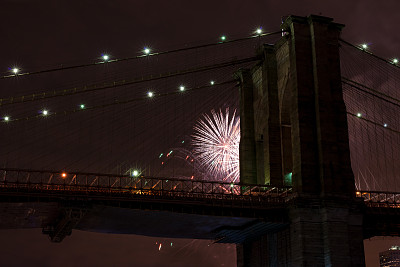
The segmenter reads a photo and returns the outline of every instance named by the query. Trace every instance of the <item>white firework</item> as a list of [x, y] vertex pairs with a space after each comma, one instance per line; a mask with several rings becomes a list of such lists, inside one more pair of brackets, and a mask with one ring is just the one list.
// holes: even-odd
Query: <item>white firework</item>
[[222, 180], [228, 182], [236, 182], [239, 178], [239, 153], [240, 131], [240, 119], [235, 116], [236, 110], [233, 113], [232, 117], [229, 116], [229, 108], [227, 108], [225, 114], [220, 110], [218, 113], [211, 109], [211, 116], [204, 114], [202, 119], [200, 119], [194, 127], [194, 133], [192, 136], [193, 153], [197, 156], [197, 159], [213, 180]]

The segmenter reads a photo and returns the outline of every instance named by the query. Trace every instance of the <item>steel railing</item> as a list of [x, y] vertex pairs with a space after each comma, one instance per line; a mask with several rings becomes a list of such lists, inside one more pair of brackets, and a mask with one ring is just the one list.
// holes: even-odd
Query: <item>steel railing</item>
[[359, 197], [363, 198], [364, 201], [368, 206], [373, 207], [379, 207], [396, 208], [400, 208], [400, 193], [398, 192], [393, 192], [371, 191], [356, 191], [356, 196]]
[[[134, 195], [155, 196], [165, 196], [199, 198], [240, 199], [256, 199], [260, 201], [277, 202], [285, 202], [291, 199], [293, 196], [291, 187], [275, 187], [263, 185], [229, 183], [223, 182], [202, 180], [180, 179], [161, 177], [151, 177], [143, 176], [135, 177], [124, 175], [90, 173], [35, 170], [4, 168], [0, 168], [0, 189], [13, 191], [36, 192], [56, 192], [90, 194], [94, 194], [108, 196], [130, 196]], [[356, 191], [356, 197], [362, 198], [367, 205], [373, 207], [381, 207], [400, 208], [400, 193], [396, 192], [364, 191]]]
[[33, 170], [22, 169], [0, 168], [0, 188], [7, 190], [46, 192], [69, 192], [91, 194], [98, 194], [119, 196], [124, 195], [178, 196], [184, 197], [209, 198], [250, 199], [266, 200], [270, 202], [284, 202], [287, 197], [291, 194], [291, 187], [275, 187], [260, 185], [230, 183], [213, 181], [197, 180], [174, 179], [162, 177], [148, 177], [144, 176], [134, 177], [123, 175], [88, 173]]

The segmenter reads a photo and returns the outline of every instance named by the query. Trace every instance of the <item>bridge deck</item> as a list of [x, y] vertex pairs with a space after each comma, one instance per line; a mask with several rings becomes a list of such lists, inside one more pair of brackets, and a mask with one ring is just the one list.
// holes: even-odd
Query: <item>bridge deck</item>
[[[105, 174], [75, 173], [64, 176], [62, 172], [1, 169], [0, 194], [1, 212], [0, 228], [44, 227], [62, 216], [62, 211], [73, 208], [83, 211], [84, 215], [77, 221], [73, 228], [90, 231], [135, 234], [154, 236], [211, 239], [221, 242], [240, 243], [252, 236], [287, 227], [289, 222], [287, 209], [293, 198], [290, 187], [279, 188], [262, 185], [249, 185], [202, 181], [146, 177], [131, 177]], [[356, 191], [356, 197], [363, 199], [365, 204], [365, 237], [390, 233], [399, 235], [400, 224], [397, 219], [400, 205], [400, 194], [391, 192]]]

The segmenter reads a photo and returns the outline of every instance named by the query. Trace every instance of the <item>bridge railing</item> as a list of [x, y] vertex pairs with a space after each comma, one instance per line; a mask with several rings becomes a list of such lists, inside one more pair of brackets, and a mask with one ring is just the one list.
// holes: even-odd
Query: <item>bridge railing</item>
[[[146, 177], [144, 176], [134, 177], [123, 175], [88, 173], [83, 173], [77, 172], [71, 173], [56, 171], [44, 171], [20, 169], [0, 168], [0, 189], [14, 191], [33, 192], [61, 192], [106, 195], [121, 196], [143, 195], [156, 196], [173, 196], [207, 198], [222, 198], [253, 199], [266, 200], [270, 202], [284, 202], [290, 199], [292, 195], [292, 191], [291, 187], [275, 187], [259, 185], [230, 183], [213, 181], [184, 179], [175, 179], [159, 177]], [[364, 198], [364, 202], [369, 206], [378, 207], [383, 207], [400, 208], [400, 193], [396, 192], [362, 191], [356, 191], [356, 197]]]
[[257, 198], [267, 199], [271, 202], [284, 202], [286, 197], [291, 194], [291, 187], [283, 187], [282, 188], [247, 184], [241, 184], [212, 181], [184, 179], [175, 179], [155, 177], [148, 177], [144, 176], [134, 177], [122, 175], [87, 173], [81, 173], [77, 172], [71, 173], [55, 171], [46, 171], [0, 168], [0, 188], [15, 190], [50, 192], [56, 191], [116, 195], [142, 195], [165, 196], [199, 197], [226, 198]]
[[398, 192], [392, 192], [370, 191], [356, 191], [356, 196], [359, 197], [363, 198], [365, 203], [369, 206], [374, 207], [385, 207], [396, 208], [400, 208], [400, 193]]

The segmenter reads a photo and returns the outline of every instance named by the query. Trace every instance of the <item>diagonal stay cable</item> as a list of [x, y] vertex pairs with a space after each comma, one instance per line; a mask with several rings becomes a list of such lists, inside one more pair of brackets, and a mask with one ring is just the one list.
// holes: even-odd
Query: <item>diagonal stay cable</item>
[[160, 74], [156, 75], [143, 76], [139, 78], [134, 78], [130, 80], [122, 80], [100, 84], [92, 85], [61, 90], [55, 91], [57, 90], [45, 92], [21, 96], [12, 97], [0, 99], [0, 106], [9, 105], [19, 103], [36, 101], [45, 99], [65, 96], [91, 92], [135, 84], [145, 82], [157, 80], [179, 76], [221, 68], [247, 63], [258, 60], [258, 57], [251, 57], [242, 59], [229, 61], [215, 64], [194, 68], [165, 73]]
[[[344, 77], [342, 77], [342, 83], [346, 84], [354, 88], [367, 94], [369, 94], [381, 100], [396, 106], [399, 107], [400, 107], [400, 99], [394, 98], [388, 95], [368, 87], [362, 84], [346, 78]], [[399, 103], [394, 103], [397, 102]]]

